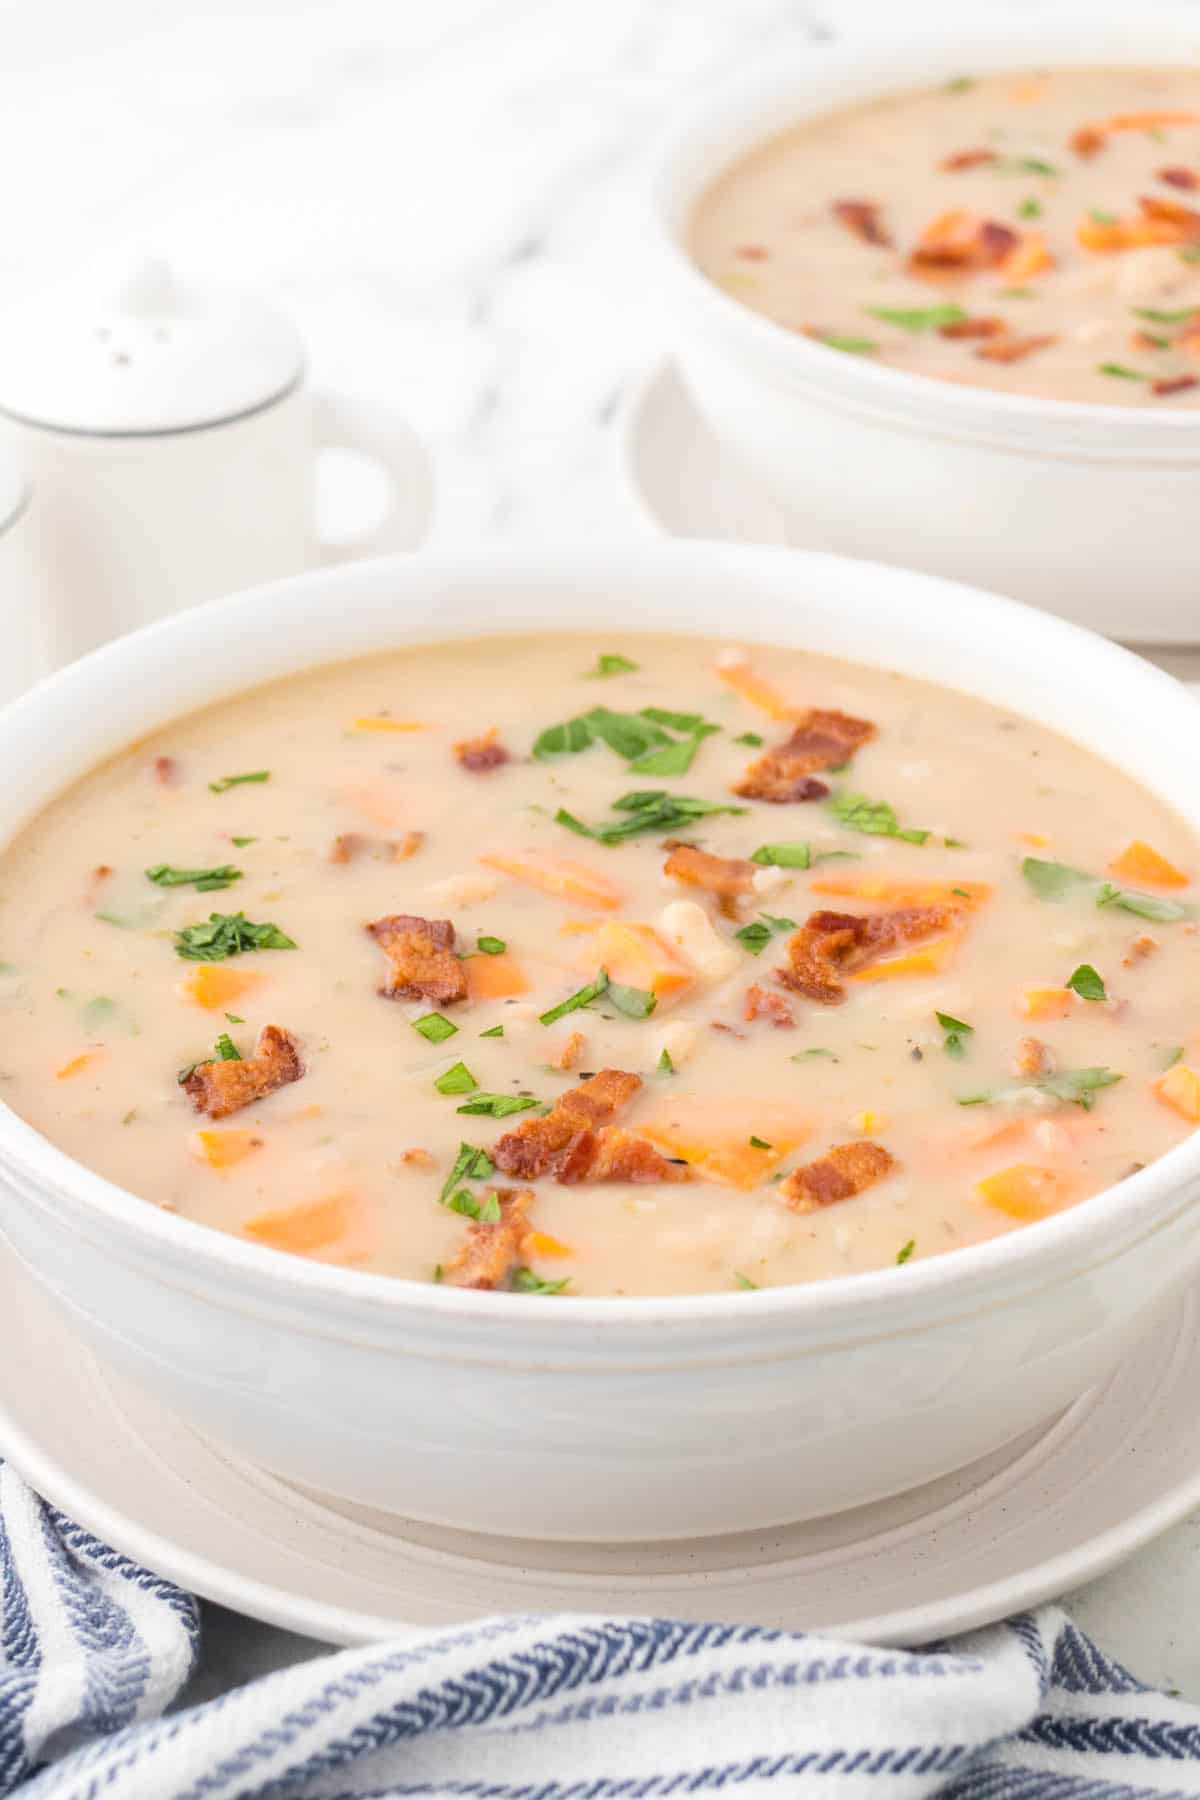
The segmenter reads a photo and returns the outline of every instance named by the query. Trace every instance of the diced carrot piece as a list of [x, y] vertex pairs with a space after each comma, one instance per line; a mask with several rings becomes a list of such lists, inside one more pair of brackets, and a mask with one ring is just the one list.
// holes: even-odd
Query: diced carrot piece
[[1026, 987], [1021, 993], [1020, 1010], [1025, 1017], [1041, 1020], [1057, 1020], [1069, 1016], [1075, 1008], [1075, 995], [1070, 988], [1038, 988]]
[[939, 972], [950, 963], [962, 940], [963, 932], [955, 931], [934, 939], [921, 947], [891, 958], [872, 963], [850, 975], [849, 979], [855, 981], [875, 981], [926, 975]]
[[90, 1051], [76, 1055], [56, 1071], [56, 1079], [62, 1080], [72, 1078], [80, 1074], [89, 1066], [103, 1057], [104, 1051]]
[[1160, 1101], [1191, 1122], [1200, 1122], [1200, 1072], [1181, 1062], [1158, 1079], [1153, 1085], [1153, 1091]]
[[409, 732], [427, 729], [425, 722], [395, 719], [390, 717], [369, 716], [356, 718], [353, 722], [353, 728], [357, 731], [396, 732]]
[[1022, 832], [1016, 834], [1018, 841], [1035, 848], [1043, 848], [1048, 847], [1051, 841], [1049, 837], [1039, 832]]
[[606, 910], [616, 909], [624, 902], [624, 891], [608, 878], [584, 865], [563, 859], [549, 852], [531, 849], [522, 851], [484, 853], [480, 861], [557, 898]]
[[674, 1100], [646, 1121], [637, 1121], [637, 1133], [657, 1144], [669, 1155], [683, 1158], [700, 1176], [747, 1191], [760, 1185], [780, 1162], [810, 1135], [811, 1127], [791, 1107], [769, 1102], [698, 1096]]
[[1009, 99], [1013, 104], [1026, 105], [1035, 103], [1043, 97], [1048, 89], [1046, 79], [1039, 77], [1031, 77], [1022, 80], [1010, 90]]
[[567, 935], [582, 935], [594, 933], [600, 929], [601, 921], [590, 919], [568, 919], [559, 926], [560, 933]]
[[1165, 887], [1179, 887], [1188, 885], [1190, 877], [1143, 841], [1134, 839], [1109, 866], [1112, 873], [1125, 880]]
[[501, 999], [518, 996], [529, 992], [530, 984], [517, 958], [507, 952], [493, 955], [482, 954], [471, 956], [465, 964], [469, 997], [473, 999]]
[[600, 928], [593, 941], [588, 943], [579, 964], [581, 968], [593, 969], [598, 965], [606, 970], [611, 980], [619, 984], [654, 993], [660, 1003], [676, 999], [695, 982], [695, 969], [654, 928], [646, 924], [607, 920]]
[[716, 674], [742, 698], [775, 719], [797, 721], [806, 716], [809, 709], [789, 702], [768, 680], [756, 673], [748, 661], [716, 664]]
[[1165, 126], [1194, 124], [1200, 122], [1200, 113], [1175, 109], [1147, 109], [1138, 112], [1114, 115], [1104, 122], [1101, 128], [1105, 133], [1132, 131], [1151, 131]]
[[302, 1204], [292, 1208], [261, 1214], [250, 1220], [242, 1227], [242, 1234], [258, 1242], [289, 1253], [303, 1255], [322, 1250], [346, 1236], [353, 1221], [354, 1199], [345, 1193]]
[[372, 783], [354, 784], [341, 789], [341, 797], [345, 803], [372, 823], [385, 830], [394, 830], [403, 824], [406, 809], [402, 797], [394, 787], [383, 781]]
[[976, 1183], [977, 1190], [988, 1204], [1012, 1218], [1028, 1221], [1040, 1219], [1059, 1208], [1069, 1196], [1071, 1188], [1069, 1178], [1061, 1173], [1036, 1164], [1016, 1163]]
[[176, 990], [185, 998], [207, 1010], [225, 1010], [268, 979], [262, 974], [241, 971], [210, 963], [196, 963]]
[[934, 880], [873, 874], [826, 875], [810, 884], [815, 892], [886, 902], [889, 906], [932, 905], [944, 903], [950, 906], [983, 904], [993, 892], [990, 884], [965, 880]]
[[1040, 234], [1031, 232], [1023, 234], [1021, 241], [1004, 259], [998, 266], [998, 275], [1007, 281], [1020, 284], [1054, 267], [1054, 260]]
[[538, 1231], [532, 1231], [524, 1238], [522, 1248], [528, 1254], [542, 1257], [563, 1258], [576, 1254], [572, 1247], [561, 1242], [548, 1234]]
[[255, 1132], [245, 1129], [227, 1129], [223, 1130], [199, 1130], [191, 1134], [190, 1142], [195, 1154], [212, 1168], [221, 1169], [235, 1165], [261, 1146], [263, 1140]]

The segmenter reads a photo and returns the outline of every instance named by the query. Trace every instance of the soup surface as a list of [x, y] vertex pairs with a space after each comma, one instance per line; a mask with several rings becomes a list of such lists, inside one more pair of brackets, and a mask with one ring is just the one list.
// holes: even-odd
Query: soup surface
[[692, 220], [691, 247], [700, 268], [744, 303], [791, 330], [820, 338], [832, 347], [943, 380], [1062, 400], [1176, 407], [1200, 406], [1200, 70], [1102, 68], [959, 79], [807, 121], [738, 161], [707, 191]]
[[4, 1099], [66, 1152], [155, 1204], [276, 1248], [388, 1274], [561, 1295], [654, 1294], [802, 1282], [936, 1256], [1079, 1202], [1179, 1142], [1200, 1118], [1200, 1058], [1194, 1004], [1199, 944], [1188, 898], [1200, 848], [1175, 817], [1112, 766], [1022, 718], [911, 679], [803, 654], [659, 637], [563, 638], [462, 642], [333, 667], [237, 697], [183, 720], [93, 772], [37, 817], [0, 860]]

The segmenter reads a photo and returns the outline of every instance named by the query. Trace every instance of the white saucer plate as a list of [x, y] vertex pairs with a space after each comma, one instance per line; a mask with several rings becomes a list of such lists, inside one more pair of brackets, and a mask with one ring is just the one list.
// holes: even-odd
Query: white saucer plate
[[1192, 1296], [1159, 1319], [1109, 1382], [1080, 1400], [1051, 1428], [957, 1474], [895, 1499], [824, 1520], [763, 1533], [664, 1545], [578, 1546], [485, 1538], [423, 1526], [305, 1494], [223, 1452], [153, 1400], [105, 1371], [81, 1348], [61, 1313], [5, 1250], [0, 1250], [0, 1368], [9, 1373], [0, 1396], [0, 1448], [47, 1499], [117, 1548], [194, 1592], [252, 1617], [329, 1642], [360, 1643], [487, 1613], [578, 1610], [763, 1624], [889, 1644], [918, 1644], [998, 1618], [1092, 1579], [1200, 1506], [1200, 1442], [1194, 1428], [1194, 1395], [1200, 1383], [1200, 1305]]

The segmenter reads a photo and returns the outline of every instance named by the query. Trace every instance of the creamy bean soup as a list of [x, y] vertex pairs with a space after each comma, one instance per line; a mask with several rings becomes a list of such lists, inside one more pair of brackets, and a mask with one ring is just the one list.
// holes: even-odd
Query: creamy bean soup
[[935, 89], [898, 95], [807, 121], [742, 158], [715, 182], [694, 212], [690, 245], [699, 267], [738, 299], [781, 325], [842, 351], [943, 380], [1053, 399], [1179, 408], [1200, 406], [1200, 70], [1100, 68], [957, 78]]
[[418, 1280], [567, 1297], [759, 1288], [905, 1264], [986, 1239], [1084, 1200], [1178, 1143], [1200, 1119], [1200, 1050], [1194, 1001], [1200, 953], [1192, 901], [1200, 848], [1178, 819], [1115, 768], [1018, 715], [906, 678], [802, 653], [661, 637], [563, 637], [429, 647], [317, 671], [216, 705], [129, 749], [62, 794], [0, 858], [1, 1095], [57, 1146], [154, 1205], [278, 1250]]

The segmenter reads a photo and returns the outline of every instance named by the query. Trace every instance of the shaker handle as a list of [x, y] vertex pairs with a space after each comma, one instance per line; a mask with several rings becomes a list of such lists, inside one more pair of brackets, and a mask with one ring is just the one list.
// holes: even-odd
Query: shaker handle
[[427, 533], [433, 510], [433, 484], [425, 450], [414, 432], [396, 415], [356, 397], [320, 389], [312, 395], [315, 438], [318, 452], [335, 448], [352, 450], [383, 468], [392, 489], [387, 513], [375, 526], [346, 540], [319, 540], [319, 553], [323, 561], [334, 563], [397, 550], [412, 550]]

